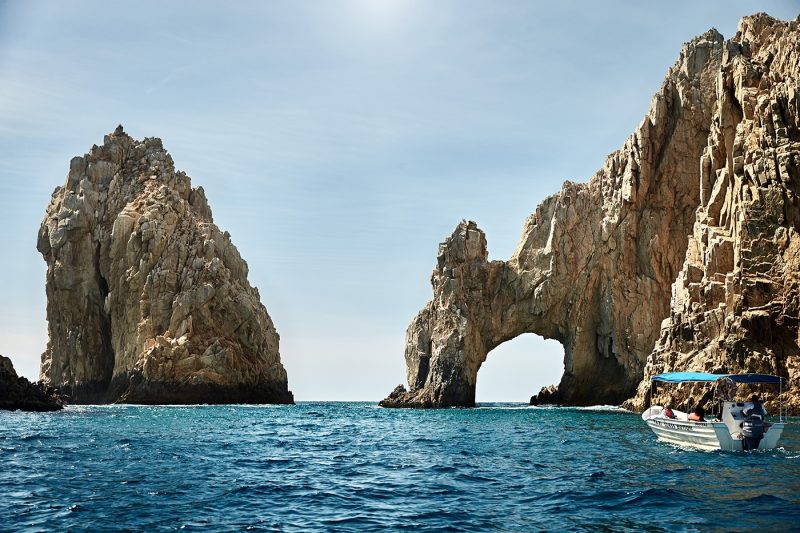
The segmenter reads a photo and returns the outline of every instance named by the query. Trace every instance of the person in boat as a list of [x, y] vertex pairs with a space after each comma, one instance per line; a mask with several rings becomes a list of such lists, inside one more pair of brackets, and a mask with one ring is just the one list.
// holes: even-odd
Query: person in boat
[[687, 418], [691, 421], [704, 422], [705, 420], [704, 418], [705, 412], [704, 408], [700, 406], [697, 406], [692, 413], [689, 414]]
[[667, 418], [673, 419], [677, 418], [673, 411], [671, 407], [671, 406], [674, 402], [674, 401], [671, 397], [666, 403], [663, 408], [661, 412], [662, 415]]
[[763, 418], [766, 414], [765, 410], [758, 394], [752, 394], [751, 401], [754, 407], [744, 410], [743, 413], [745, 416], [758, 415]]

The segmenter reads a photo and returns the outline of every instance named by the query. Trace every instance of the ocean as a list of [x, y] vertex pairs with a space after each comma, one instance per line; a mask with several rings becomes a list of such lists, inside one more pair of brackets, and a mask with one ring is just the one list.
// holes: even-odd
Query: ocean
[[70, 406], [62, 412], [45, 414], [0, 412], [0, 531], [170, 531], [175, 530], [242, 531], [794, 531], [800, 530], [800, 418], [789, 419], [782, 449], [765, 452], [737, 453], [690, 451], [659, 443], [638, 415], [613, 408], [538, 408], [507, 404], [492, 404], [474, 409], [416, 410], [384, 410], [371, 403], [303, 402], [293, 406]]

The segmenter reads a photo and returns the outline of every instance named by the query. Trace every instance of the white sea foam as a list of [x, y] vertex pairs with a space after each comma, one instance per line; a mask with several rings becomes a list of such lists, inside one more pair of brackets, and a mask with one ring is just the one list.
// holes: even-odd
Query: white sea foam
[[618, 412], [616, 411], [624, 412], [628, 412], [627, 410], [619, 406], [609, 405], [595, 405], [593, 406], [579, 407], [575, 408], [579, 410], [592, 411], [609, 411]]

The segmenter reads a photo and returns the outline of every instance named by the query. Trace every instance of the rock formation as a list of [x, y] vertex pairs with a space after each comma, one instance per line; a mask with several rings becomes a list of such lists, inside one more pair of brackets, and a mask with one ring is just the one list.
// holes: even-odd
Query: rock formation
[[[797, 146], [788, 142], [797, 139], [798, 22], [780, 22], [762, 14], [743, 19], [736, 37], [728, 42], [714, 29], [685, 45], [676, 64], [670, 69], [643, 122], [586, 185], [566, 182], [559, 193], [546, 199], [526, 221], [518, 248], [508, 261], [488, 261], [484, 233], [472, 222], [462, 222], [440, 248], [432, 279], [434, 297], [409, 325], [405, 353], [409, 391], [400, 385], [381, 405], [389, 406], [433, 407], [473, 405], [477, 372], [491, 349], [527, 331], [559, 341], [564, 347], [565, 372], [557, 389], [547, 388], [535, 401], [555, 401], [567, 404], [619, 403], [636, 392], [656, 340], [660, 340], [647, 368], [651, 372], [688, 365], [702, 368], [710, 352], [703, 347], [724, 330], [740, 340], [763, 326], [765, 312], [781, 320], [782, 347], [776, 348], [776, 325], [761, 341], [749, 338], [735, 346], [762, 347], [758, 355], [714, 349], [718, 369], [786, 370], [792, 348], [797, 354], [797, 290], [787, 268], [794, 254], [798, 215], [795, 191], [798, 165]], [[752, 285], [747, 297], [720, 308], [729, 287], [739, 293]], [[730, 269], [745, 262], [756, 275], [746, 283]], [[729, 362], [723, 352], [739, 358], [740, 363]], [[763, 284], [765, 273], [771, 273], [769, 289]], [[738, 311], [741, 320], [725, 322]], [[669, 289], [677, 278], [674, 298]], [[693, 332], [691, 347], [685, 331]], [[687, 357], [675, 358], [678, 349]]]
[[26, 378], [18, 376], [10, 359], [0, 355], [0, 410], [47, 411], [54, 411], [63, 409], [63, 403], [55, 390], [47, 387], [41, 383], [31, 383]]
[[638, 410], [646, 404], [650, 376], [666, 371], [691, 370], [714, 372], [760, 372], [782, 375], [789, 380], [788, 405], [793, 412], [800, 412], [800, 214], [800, 20], [782, 23], [764, 15], [742, 19], [735, 37], [726, 44], [717, 83], [715, 110], [707, 143], [700, 161], [700, 201], [682, 268], [672, 288], [671, 308], [660, 329], [660, 335], [644, 370], [644, 377], [636, 397], [625, 405]]
[[65, 184], [54, 191], [39, 232], [38, 248], [47, 263], [47, 310], [49, 342], [42, 356], [41, 375], [44, 382], [57, 386], [75, 403], [115, 402], [148, 403], [292, 403], [278, 349], [279, 337], [257, 291], [247, 282], [248, 268], [227, 234], [215, 225], [202, 187], [192, 188], [189, 176], [174, 168], [173, 160], [156, 137], [136, 142], [119, 127], [83, 157], [73, 157]]

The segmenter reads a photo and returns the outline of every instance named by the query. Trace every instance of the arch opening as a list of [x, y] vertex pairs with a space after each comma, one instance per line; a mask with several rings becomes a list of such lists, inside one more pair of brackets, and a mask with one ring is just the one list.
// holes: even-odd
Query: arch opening
[[528, 403], [531, 397], [539, 392], [545, 386], [558, 385], [564, 373], [564, 348], [558, 341], [545, 339], [533, 333], [525, 333], [505, 342], [491, 350], [477, 372], [475, 398], [476, 405], [500, 402]]

